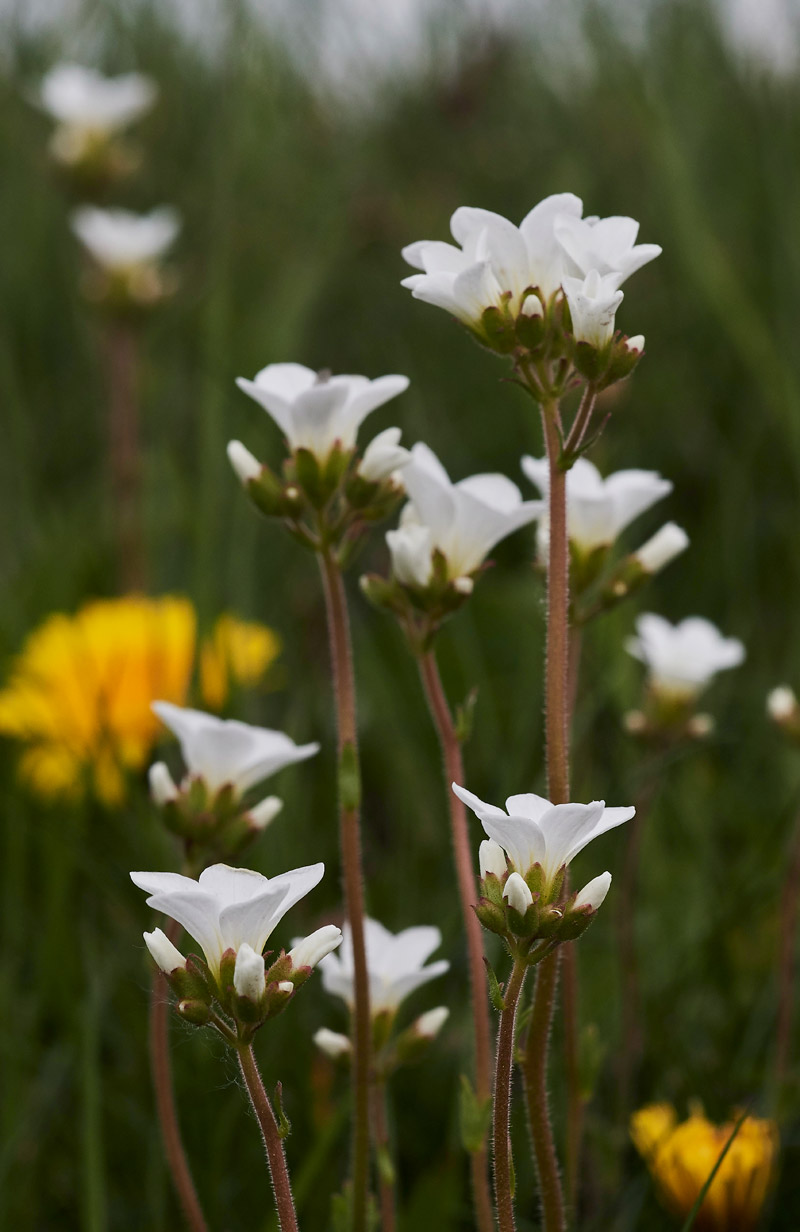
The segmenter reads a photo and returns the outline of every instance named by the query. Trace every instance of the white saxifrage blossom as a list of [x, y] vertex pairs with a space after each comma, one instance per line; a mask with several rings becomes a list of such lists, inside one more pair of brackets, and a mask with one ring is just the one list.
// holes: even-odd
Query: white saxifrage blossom
[[674, 626], [661, 616], [653, 613], [644, 613], [636, 620], [636, 636], [627, 639], [626, 646], [627, 651], [646, 665], [650, 685], [657, 691], [665, 695], [688, 700], [700, 693], [719, 671], [736, 667], [744, 661], [745, 649], [740, 639], [724, 637], [710, 621], [700, 617], [689, 617]]
[[378, 483], [387, 480], [396, 472], [401, 470], [411, 459], [410, 451], [400, 445], [401, 429], [391, 426], [377, 435], [367, 446], [358, 467], [358, 474], [365, 480], [372, 483]]
[[350, 1054], [352, 1050], [351, 1042], [347, 1036], [324, 1027], [317, 1029], [313, 1037], [314, 1042], [319, 1049], [332, 1060], [338, 1060]]
[[660, 255], [662, 251], [660, 246], [652, 244], [636, 244], [640, 225], [633, 218], [616, 216], [583, 219], [578, 215], [560, 214], [555, 223], [556, 237], [566, 257], [566, 273], [583, 279], [594, 270], [601, 277], [613, 274], [617, 276], [619, 285], [640, 268]]
[[[253, 956], [260, 957], [270, 935], [286, 913], [318, 884], [324, 874], [324, 864], [319, 863], [267, 878], [252, 870], [217, 864], [205, 869], [197, 880], [172, 872], [133, 872], [129, 875], [136, 886], [148, 893], [148, 906], [174, 919], [200, 944], [213, 977], [218, 978], [222, 957], [229, 950], [238, 956], [242, 950], [240, 981], [251, 980], [256, 966]], [[153, 956], [165, 971], [162, 961], [172, 962], [173, 958], [162, 945], [154, 948], [147, 942]]]
[[388, 375], [372, 380], [360, 375], [324, 375], [297, 363], [275, 363], [259, 371], [254, 380], [237, 378], [237, 386], [266, 410], [284, 434], [290, 450], [307, 449], [320, 461], [325, 461], [337, 443], [345, 452], [354, 449], [359, 426], [372, 411], [405, 391], [409, 383], [406, 376]]
[[106, 77], [94, 69], [71, 63], [62, 63], [54, 66], [42, 80], [39, 93], [39, 104], [57, 123], [53, 144], [54, 154], [65, 163], [75, 163], [91, 155], [92, 151], [137, 119], [151, 107], [157, 95], [156, 87], [150, 79], [138, 73], [131, 73], [116, 77]]
[[[450, 963], [442, 959], [425, 966], [427, 959], [441, 945], [441, 934], [437, 927], [427, 926], [410, 927], [394, 935], [375, 919], [365, 918], [365, 940], [369, 985], [370, 1008], [373, 1015], [396, 1011], [404, 999], [427, 982], [445, 973]], [[323, 985], [330, 994], [341, 998], [352, 1008], [354, 1001], [354, 971], [352, 941], [349, 925], [345, 923], [343, 944], [338, 954], [331, 954], [319, 963]]]
[[[621, 470], [603, 478], [595, 465], [584, 457], [579, 457], [566, 475], [568, 538], [581, 553], [589, 553], [600, 547], [610, 546], [627, 526], [641, 514], [672, 491], [672, 483], [655, 472], [638, 469]], [[549, 490], [549, 465], [547, 459], [524, 456], [521, 463], [524, 474], [546, 498]], [[544, 537], [546, 532], [546, 513], [544, 521]]]
[[138, 269], [154, 267], [174, 242], [180, 229], [180, 220], [176, 211], [166, 206], [157, 208], [147, 214], [137, 214], [121, 208], [107, 209], [85, 205], [72, 214], [72, 229], [97, 264], [111, 274], [125, 274]]
[[519, 490], [511, 480], [500, 474], [475, 475], [454, 484], [433, 452], [425, 444], [419, 443], [412, 448], [410, 463], [403, 469], [403, 482], [410, 501], [402, 512], [400, 528], [386, 535], [395, 575], [402, 584], [425, 587], [433, 576], [433, 551], [438, 549], [445, 559], [448, 578], [453, 581], [468, 577], [480, 567], [491, 550], [500, 540], [540, 516], [544, 507], [541, 501], [523, 501]]
[[[188, 786], [193, 778], [201, 779], [212, 796], [228, 785], [233, 789], [235, 797], [239, 797], [266, 778], [288, 766], [307, 759], [320, 751], [318, 742], [299, 746], [283, 732], [254, 726], [235, 720], [224, 720], [207, 713], [160, 701], [151, 706], [163, 723], [178, 737], [187, 771], [184, 786]], [[157, 763], [150, 769], [150, 783], [154, 799], [161, 804], [177, 797], [178, 791], [164, 763]], [[257, 828], [263, 828], [279, 811], [282, 801], [270, 795], [251, 808], [248, 813]]]
[[[532, 793], [510, 796], [506, 802], [507, 811], [487, 803], [454, 782], [453, 791], [476, 814], [489, 838], [501, 847], [508, 857], [510, 872], [506, 886], [517, 875], [507, 901], [523, 914], [532, 899], [523, 895], [520, 881], [530, 897], [530, 890], [524, 879], [536, 864], [542, 868], [546, 896], [561, 871], [594, 839], [629, 820], [636, 813], [633, 807], [606, 807], [602, 800], [586, 804], [572, 803], [553, 805], [547, 800]], [[590, 882], [578, 895], [594, 894], [594, 882]]]
[[569, 306], [572, 323], [572, 332], [577, 342], [584, 342], [600, 350], [611, 341], [614, 333], [616, 312], [625, 296], [619, 288], [620, 276], [616, 271], [602, 276], [593, 268], [583, 279], [564, 275], [563, 288]]

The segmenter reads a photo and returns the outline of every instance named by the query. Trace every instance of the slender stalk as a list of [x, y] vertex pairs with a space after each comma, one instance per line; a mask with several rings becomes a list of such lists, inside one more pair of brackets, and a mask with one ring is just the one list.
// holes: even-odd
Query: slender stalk
[[119, 583], [125, 591], [143, 590], [146, 582], [141, 501], [141, 481], [142, 451], [140, 435], [139, 394], [139, 361], [136, 333], [131, 325], [122, 321], [111, 321], [106, 328], [104, 343], [109, 405], [108, 432], [108, 455], [117, 542]]
[[[585, 1112], [585, 1103], [580, 1080], [579, 1045], [579, 1022], [580, 1018], [578, 952], [577, 947], [571, 944], [564, 948], [562, 956], [563, 979], [562, 994], [562, 1008], [564, 1031], [565, 1074], [567, 1093], [567, 1116], [565, 1154], [566, 1200], [569, 1210], [575, 1213], [579, 1196], [578, 1182]], [[582, 636], [580, 628], [572, 627], [569, 631], [569, 720], [571, 737], [571, 722], [575, 709], [578, 687], [582, 646]], [[569, 893], [568, 869], [564, 889], [565, 898]]]
[[[472, 907], [477, 901], [465, 806], [451, 790], [451, 782], [464, 783], [464, 772], [462, 754], [452, 715], [442, 684], [435, 653], [431, 651], [418, 659], [424, 689], [442, 750], [451, 827], [451, 834], [463, 923], [467, 941], [468, 965], [474, 1040], [476, 1094], [480, 1102], [491, 1096], [491, 1039], [486, 971], [483, 959], [483, 945], [480, 925]], [[487, 1152], [485, 1145], [479, 1151], [471, 1152], [470, 1163], [476, 1222], [479, 1232], [493, 1232], [494, 1222], [489, 1185]]]
[[365, 910], [360, 827], [360, 785], [354, 675], [347, 603], [341, 571], [329, 552], [321, 551], [318, 555], [323, 580], [329, 633], [338, 729], [340, 839], [346, 915], [351, 929], [354, 969], [353, 1054], [352, 1074], [354, 1115], [352, 1157], [352, 1202], [353, 1232], [366, 1232], [369, 1182], [369, 1110], [371, 1055], [371, 1025], [364, 925]]
[[547, 1086], [547, 1060], [558, 978], [558, 951], [540, 962], [538, 968], [531, 1020], [529, 1024], [524, 1067], [525, 1087], [529, 1123], [539, 1183], [544, 1232], [563, 1232], [566, 1227], [564, 1203], [558, 1164], [549, 1112], [549, 1100]]
[[298, 1232], [298, 1226], [283, 1144], [272, 1106], [264, 1088], [251, 1045], [239, 1043], [238, 1056], [240, 1067], [255, 1114], [259, 1122], [266, 1152], [281, 1232]]
[[524, 961], [516, 959], [503, 997], [504, 1007], [501, 1014], [496, 1053], [493, 1130], [495, 1200], [498, 1217], [499, 1232], [515, 1232], [512, 1177], [513, 1171], [510, 1136], [511, 1089], [514, 1054], [516, 1012], [527, 969]]
[[393, 1178], [386, 1110], [386, 1089], [384, 1081], [376, 1079], [371, 1087], [372, 1127], [375, 1147], [378, 1158], [380, 1223], [381, 1232], [395, 1232], [396, 1226], [395, 1201], [395, 1186]]
[[[151, 988], [149, 1022], [149, 1045], [152, 1080], [156, 1101], [157, 1113], [167, 1163], [186, 1223], [191, 1232], [207, 1232], [207, 1225], [194, 1184], [182, 1138], [176, 1108], [169, 1049], [169, 1008], [167, 983], [162, 971], [155, 970]], [[170, 918], [165, 925], [165, 933], [173, 943], [177, 942], [181, 930], [178, 924]]]
[[800, 817], [798, 817], [791, 840], [787, 869], [781, 898], [778, 967], [778, 1008], [775, 1050], [775, 1080], [776, 1094], [779, 1100], [783, 1090], [789, 1065], [789, 1059], [794, 1013], [795, 994], [796, 940], [800, 894]]

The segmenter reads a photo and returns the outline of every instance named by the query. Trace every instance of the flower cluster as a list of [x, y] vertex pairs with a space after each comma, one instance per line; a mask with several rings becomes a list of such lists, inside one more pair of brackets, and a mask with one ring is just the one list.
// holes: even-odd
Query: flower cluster
[[196, 652], [200, 659], [200, 693], [206, 704], [222, 708], [234, 684], [253, 686], [278, 654], [279, 644], [273, 632], [264, 626], [244, 623], [229, 615], [221, 617], [208, 639], [197, 646], [195, 610], [187, 599], [176, 597], [153, 599], [138, 596], [88, 603], [73, 616], [52, 614], [31, 634], [12, 665], [10, 680], [0, 694], [0, 732], [27, 745], [20, 762], [20, 774], [40, 796], [78, 799], [86, 790], [110, 807], [120, 804], [126, 793], [126, 775], [144, 770], [162, 726], [150, 707], [158, 698], [181, 706], [187, 700]]
[[124, 312], [152, 307], [174, 289], [175, 279], [163, 268], [162, 259], [177, 237], [180, 229], [180, 220], [176, 210], [166, 206], [159, 207], [146, 214], [138, 214], [122, 208], [107, 209], [91, 206], [82, 206], [73, 213], [72, 222], [74, 232], [92, 259], [93, 267], [84, 284], [87, 296], [107, 309]]
[[603, 801], [554, 805], [532, 792], [513, 796], [506, 801], [506, 810], [487, 803], [455, 783], [452, 790], [476, 814], [489, 838], [480, 847], [481, 897], [476, 911], [483, 926], [505, 938], [516, 952], [522, 944], [536, 960], [544, 951], [530, 948], [540, 940], [550, 945], [579, 938], [592, 921], [611, 885], [611, 874], [605, 871], [562, 902], [565, 872], [574, 857], [596, 838], [632, 818], [636, 810], [632, 807], [606, 807]]
[[186, 958], [159, 928], [143, 935], [151, 955], [166, 976], [178, 999], [177, 1010], [187, 1021], [200, 1025], [212, 1024], [223, 1033], [245, 1041], [266, 1021], [283, 1011], [297, 988], [307, 981], [314, 967], [342, 941], [341, 931], [333, 925], [324, 926], [267, 965], [264, 953], [265, 944], [286, 913], [321, 881], [325, 866], [320, 863], [268, 878], [250, 870], [219, 864], [206, 868], [197, 880], [171, 872], [133, 872], [130, 879], [148, 894], [147, 905], [173, 919], [201, 945], [205, 961], [193, 954]]
[[[631, 1136], [638, 1152], [645, 1159], [665, 1206], [682, 1220], [688, 1217], [713, 1169], [736, 1127], [736, 1121], [718, 1126], [707, 1120], [701, 1110], [696, 1110], [680, 1124], [674, 1108], [667, 1104], [656, 1104], [640, 1109], [631, 1120]], [[754, 1232], [774, 1178], [778, 1149], [778, 1131], [774, 1122], [747, 1117], [740, 1126], [705, 1196], [694, 1225], [701, 1232]]]
[[94, 69], [71, 63], [59, 63], [48, 72], [40, 85], [39, 105], [56, 123], [50, 147], [54, 160], [65, 169], [87, 181], [101, 184], [133, 169], [138, 164], [134, 150], [120, 142], [119, 134], [151, 108], [156, 98], [156, 87], [150, 79], [138, 73], [130, 73], [116, 77], [106, 77]]

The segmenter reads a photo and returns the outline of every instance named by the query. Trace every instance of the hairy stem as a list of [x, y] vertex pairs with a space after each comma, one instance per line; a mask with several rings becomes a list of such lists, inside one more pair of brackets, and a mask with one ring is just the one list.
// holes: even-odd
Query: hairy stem
[[549, 1109], [549, 1099], [547, 1085], [547, 1068], [549, 1044], [559, 971], [557, 951], [540, 962], [537, 972], [532, 1014], [527, 1037], [524, 1067], [525, 1087], [529, 1123], [538, 1178], [544, 1232], [563, 1232], [566, 1227], [563, 1196]]
[[375, 1148], [378, 1159], [380, 1224], [381, 1232], [395, 1232], [396, 1226], [395, 1201], [395, 1188], [391, 1158], [386, 1109], [386, 1093], [385, 1082], [376, 1079], [371, 1086], [372, 1126]]
[[[566, 1200], [569, 1210], [575, 1214], [579, 1197], [579, 1176], [585, 1109], [585, 1100], [581, 1089], [579, 1055], [579, 1023], [580, 1017], [578, 951], [573, 943], [563, 949], [562, 960], [563, 974], [562, 1005], [564, 1036], [565, 1073], [567, 1092], [567, 1117], [565, 1155]], [[577, 698], [582, 647], [581, 629], [572, 627], [569, 632], [569, 736]], [[569, 893], [568, 869], [564, 889], [565, 898]]]
[[796, 939], [800, 893], [800, 817], [797, 818], [791, 841], [786, 874], [781, 898], [778, 966], [778, 1008], [775, 1049], [775, 1079], [776, 1095], [779, 1100], [784, 1087], [788, 1069], [794, 1010], [795, 993]]
[[240, 1067], [254, 1111], [260, 1126], [266, 1152], [281, 1232], [297, 1232], [298, 1226], [291, 1186], [282, 1139], [272, 1106], [264, 1088], [251, 1045], [239, 1043], [237, 1051]]
[[350, 925], [354, 966], [353, 1055], [352, 1071], [354, 1116], [352, 1154], [352, 1196], [353, 1232], [366, 1232], [367, 1224], [369, 1177], [369, 1112], [371, 1053], [371, 1025], [364, 925], [365, 910], [360, 827], [360, 781], [353, 663], [347, 603], [341, 571], [330, 553], [323, 551], [318, 556], [323, 580], [329, 633], [338, 729], [340, 841], [346, 915]]
[[[169, 1050], [169, 1007], [167, 982], [162, 971], [155, 970], [151, 988], [149, 1022], [149, 1045], [152, 1081], [156, 1100], [157, 1114], [167, 1163], [186, 1223], [191, 1232], [207, 1232], [207, 1225], [194, 1184], [182, 1138], [176, 1108]], [[178, 924], [170, 918], [165, 925], [165, 933], [173, 943], [177, 942], [181, 930]]]
[[141, 501], [142, 449], [140, 435], [138, 372], [139, 362], [136, 333], [128, 323], [114, 321], [107, 326], [103, 344], [107, 376], [109, 407], [108, 430], [108, 455], [117, 542], [119, 583], [125, 591], [143, 590], [146, 580]]
[[504, 1007], [501, 1014], [497, 1043], [494, 1095], [493, 1137], [494, 1157], [494, 1183], [499, 1232], [515, 1232], [510, 1131], [511, 1088], [514, 1056], [516, 1010], [526, 973], [526, 965], [524, 961], [516, 959], [504, 995]]
[[[486, 971], [484, 966], [481, 927], [473, 909], [476, 902], [475, 878], [469, 843], [469, 834], [465, 806], [450, 788], [453, 782], [464, 784], [464, 772], [462, 754], [451, 711], [444, 692], [435, 654], [432, 650], [419, 658], [419, 665], [424, 689], [439, 739], [443, 759], [451, 828], [451, 836], [464, 929], [466, 936], [474, 1042], [476, 1095], [481, 1102], [491, 1096], [491, 1039]], [[494, 1222], [489, 1185], [487, 1152], [484, 1144], [479, 1151], [471, 1152], [470, 1164], [476, 1223], [479, 1232], [493, 1232]]]

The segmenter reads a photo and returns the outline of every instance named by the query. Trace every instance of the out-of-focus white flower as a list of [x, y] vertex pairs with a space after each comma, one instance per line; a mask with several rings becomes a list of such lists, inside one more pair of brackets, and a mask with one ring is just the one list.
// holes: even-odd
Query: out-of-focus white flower
[[249, 947], [242, 962], [247, 963], [249, 952], [260, 956], [271, 933], [289, 909], [318, 884], [324, 874], [324, 864], [320, 863], [267, 878], [254, 871], [217, 864], [205, 869], [197, 880], [172, 872], [131, 872], [132, 882], [149, 895], [147, 902], [150, 907], [173, 918], [199, 943], [215, 979], [219, 974], [220, 963], [225, 951], [232, 950], [237, 956], [244, 945]]
[[175, 240], [180, 229], [179, 216], [173, 208], [162, 206], [146, 214], [137, 214], [121, 208], [107, 209], [84, 205], [72, 214], [72, 226], [75, 233], [97, 264], [110, 273], [123, 275], [133, 270], [155, 266]]
[[[178, 706], [167, 702], [153, 702], [153, 710], [167, 727], [178, 737], [189, 778], [202, 778], [209, 792], [215, 793], [230, 783], [236, 795], [241, 795], [261, 781], [289, 765], [305, 760], [319, 752], [319, 743], [298, 745], [283, 732], [254, 726], [235, 720], [224, 720], [204, 712]], [[257, 819], [267, 814], [269, 819], [277, 813], [276, 797], [270, 797], [252, 810]]]
[[244, 942], [239, 947], [236, 954], [233, 981], [236, 993], [240, 996], [258, 1002], [264, 994], [265, 988], [265, 962], [262, 954], [255, 951], [248, 943]]
[[634, 557], [645, 572], [649, 574], [656, 574], [689, 546], [689, 538], [685, 531], [674, 522], [668, 522], [634, 553]]
[[642, 266], [660, 255], [662, 247], [652, 244], [636, 244], [640, 224], [633, 219], [626, 217], [591, 218], [583, 219], [578, 214], [568, 215], [562, 214], [556, 219], [555, 234], [567, 258], [567, 272], [585, 279], [593, 270], [600, 276], [617, 275], [617, 287]]
[[640, 354], [644, 351], [645, 343], [645, 339], [644, 335], [636, 335], [625, 339], [626, 349], [631, 352], [635, 352]]
[[501, 879], [505, 874], [507, 869], [506, 856], [501, 846], [491, 838], [481, 842], [479, 849], [479, 863], [480, 875], [482, 879], [491, 873]]
[[[673, 484], [655, 472], [637, 469], [627, 469], [610, 474], [604, 479], [596, 467], [588, 459], [580, 457], [566, 475], [568, 535], [573, 544], [585, 554], [601, 546], [609, 546], [634, 519], [672, 491]], [[523, 472], [539, 489], [546, 498], [549, 491], [549, 468], [547, 459], [525, 456], [521, 461]]]
[[149, 768], [148, 779], [151, 797], [156, 806], [162, 807], [169, 802], [174, 800], [179, 796], [179, 791], [173, 780], [168, 768], [164, 762], [156, 762]]
[[[422, 985], [446, 972], [450, 968], [447, 960], [438, 960], [425, 967], [426, 960], [441, 943], [441, 933], [437, 928], [425, 926], [411, 927], [394, 935], [376, 920], [366, 918], [364, 924], [371, 1014], [395, 1011], [403, 1000]], [[343, 943], [338, 954], [331, 954], [319, 963], [323, 984], [328, 992], [343, 999], [352, 1007], [354, 1000], [354, 972], [351, 930], [346, 922]]]
[[93, 69], [70, 63], [62, 63], [53, 67], [42, 80], [38, 103], [57, 123], [52, 143], [53, 154], [62, 164], [73, 165], [91, 157], [93, 153], [106, 147], [112, 137], [137, 119], [152, 106], [157, 94], [155, 84], [148, 78], [135, 72], [110, 79]]
[[428, 1039], [433, 1039], [438, 1035], [449, 1016], [449, 1007], [439, 1006], [428, 1011], [417, 1018], [413, 1026], [416, 1033]]
[[295, 943], [289, 954], [293, 968], [306, 967], [314, 968], [329, 954], [341, 944], [343, 937], [341, 930], [338, 926], [330, 925], [325, 925], [304, 939]]
[[612, 878], [610, 872], [604, 872], [589, 882], [578, 892], [573, 904], [574, 909], [579, 909], [587, 906], [593, 911], [597, 911], [605, 899], [611, 884]]
[[645, 664], [652, 687], [661, 693], [688, 700], [698, 694], [718, 672], [740, 665], [745, 657], [745, 648], [739, 639], [723, 637], [717, 627], [702, 617], [689, 617], [674, 626], [661, 616], [653, 613], [644, 613], [637, 618], [636, 627], [637, 636], [629, 638], [626, 643], [627, 651]]
[[798, 706], [797, 697], [791, 687], [785, 685], [777, 687], [770, 692], [767, 698], [767, 710], [770, 717], [775, 721], [779, 723], [790, 719], [796, 714]]
[[391, 427], [378, 434], [366, 448], [358, 468], [359, 475], [368, 482], [377, 483], [388, 479], [392, 474], [405, 466], [411, 459], [410, 451], [400, 445], [401, 428]]
[[325, 461], [337, 442], [345, 452], [354, 448], [359, 427], [371, 412], [405, 390], [410, 382], [406, 376], [390, 375], [371, 380], [361, 375], [325, 375], [295, 363], [270, 364], [259, 372], [253, 381], [238, 377], [237, 385], [267, 411], [282, 431], [291, 451], [305, 447], [321, 461]]
[[445, 557], [448, 577], [453, 580], [467, 577], [479, 568], [490, 551], [500, 540], [541, 515], [545, 506], [539, 501], [524, 502], [516, 485], [503, 474], [477, 474], [453, 484], [440, 462], [426, 445], [418, 442], [411, 451], [411, 460], [403, 472], [403, 482], [410, 500], [402, 512], [400, 529], [386, 534], [395, 575], [404, 584], [425, 586], [432, 576], [432, 553], [437, 548]]
[[476, 325], [487, 307], [500, 307], [505, 293], [510, 293], [509, 309], [515, 316], [521, 311], [528, 315], [539, 315], [542, 310], [541, 302], [525, 293], [536, 287], [545, 302], [560, 288], [566, 254], [556, 237], [555, 223], [558, 218], [568, 216], [579, 217], [583, 208], [580, 199], [568, 193], [547, 197], [529, 212], [518, 227], [502, 216], [487, 210], [461, 206], [451, 217], [451, 232], [458, 246], [439, 241], [418, 241], [403, 248], [403, 256], [408, 264], [423, 272], [407, 277], [402, 283], [415, 297], [445, 309], [466, 323]]
[[518, 872], [514, 871], [507, 878], [503, 891], [503, 897], [507, 902], [509, 906], [523, 916], [531, 905], [533, 901], [531, 890]]
[[143, 934], [146, 945], [152, 957], [157, 964], [167, 975], [178, 969], [186, 969], [186, 959], [160, 928], [156, 928], [153, 932], [147, 932]]
[[245, 487], [252, 480], [259, 478], [263, 469], [262, 465], [254, 455], [239, 440], [231, 440], [227, 446], [227, 455], [233, 469], [240, 481]]
[[579, 342], [585, 342], [596, 348], [603, 348], [613, 337], [616, 312], [624, 297], [619, 287], [620, 275], [615, 272], [601, 275], [593, 268], [584, 278], [563, 276], [563, 288], [569, 305], [574, 337]]
[[252, 828], [257, 831], [264, 830], [279, 813], [283, 807], [283, 802], [278, 796], [268, 796], [249, 809], [247, 815]]
[[[486, 803], [464, 788], [454, 783], [452, 787], [457, 796], [476, 814], [489, 837], [502, 847], [508, 857], [512, 870], [505, 887], [505, 893], [515, 873], [525, 885], [524, 878], [536, 864], [542, 867], [547, 895], [561, 869], [567, 867], [575, 856], [594, 839], [632, 818], [636, 810], [632, 807], [606, 808], [604, 802], [596, 801], [589, 804], [568, 803], [554, 806], [547, 800], [532, 793], [521, 794], [507, 798], [506, 805], [507, 811]], [[595, 882], [590, 882], [583, 890], [587, 893]]]
[[350, 1054], [352, 1050], [351, 1042], [347, 1036], [324, 1027], [317, 1029], [313, 1037], [314, 1042], [321, 1051], [332, 1060], [338, 1060]]

